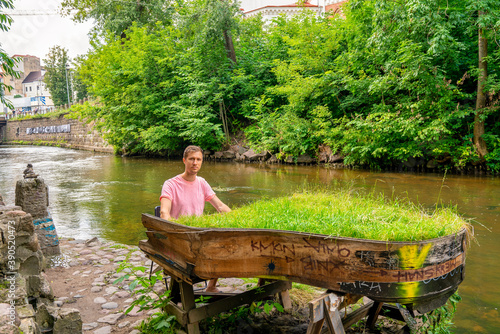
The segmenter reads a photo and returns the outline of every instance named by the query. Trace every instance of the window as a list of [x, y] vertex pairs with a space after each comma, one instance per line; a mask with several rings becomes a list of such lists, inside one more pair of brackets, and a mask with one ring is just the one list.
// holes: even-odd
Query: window
[[28, 87], [26, 87], [26, 93], [28, 91]]
[[32, 87], [30, 85], [29, 89], [30, 88], [29, 90], [32, 91]]

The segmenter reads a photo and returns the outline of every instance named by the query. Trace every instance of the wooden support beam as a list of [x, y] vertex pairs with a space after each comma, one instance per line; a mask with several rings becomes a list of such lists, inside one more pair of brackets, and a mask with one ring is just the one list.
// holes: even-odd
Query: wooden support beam
[[344, 329], [338, 308], [343, 298], [333, 293], [327, 293], [309, 302], [310, 314], [310, 323], [306, 334], [319, 334], [326, 319], [328, 331], [333, 334], [345, 334]]
[[373, 306], [369, 311], [368, 316], [367, 325], [369, 329], [373, 329], [374, 327], [380, 312], [384, 303], [380, 302], [375, 302]]
[[367, 315], [370, 309], [374, 306], [374, 302], [372, 301], [367, 304], [352, 312], [346, 316], [345, 316], [343, 320], [342, 320], [344, 328], [345, 329], [351, 326], [356, 323]]
[[180, 279], [179, 284], [180, 290], [183, 309], [188, 315], [188, 322], [186, 326], [188, 334], [200, 334], [199, 326], [198, 321], [191, 320], [189, 316], [189, 312], [196, 309], [196, 306], [194, 296], [193, 286], [190, 284]]
[[263, 286], [257, 289], [253, 289], [228, 298], [210, 303], [210, 304], [193, 309], [188, 312], [188, 319], [190, 323], [198, 322], [209, 317], [214, 316], [223, 312], [227, 311], [244, 304], [249, 304], [256, 300], [261, 299], [266, 296], [273, 295], [277, 293], [291, 288], [291, 282], [287, 281], [277, 281]]

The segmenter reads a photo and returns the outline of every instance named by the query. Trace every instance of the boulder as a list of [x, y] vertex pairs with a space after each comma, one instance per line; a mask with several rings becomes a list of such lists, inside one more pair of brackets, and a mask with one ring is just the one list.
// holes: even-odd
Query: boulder
[[52, 289], [45, 273], [41, 272], [40, 275], [36, 275], [28, 276], [27, 281], [27, 292], [29, 296], [39, 298], [46, 298], [50, 300], [54, 300], [54, 295]]
[[75, 334], [82, 333], [82, 326], [83, 324], [81, 318], [80, 311], [76, 309], [63, 308], [58, 311], [58, 316], [54, 324], [53, 330], [53, 334]]
[[11, 333], [8, 331], [3, 331], [1, 330], [7, 327], [15, 327], [11, 325], [19, 326], [21, 322], [19, 317], [17, 313], [17, 310], [15, 306], [9, 303], [0, 303], [0, 333]]
[[217, 159], [221, 159], [223, 156], [223, 152], [219, 151], [214, 153], [214, 158]]
[[250, 149], [242, 155], [245, 159], [245, 160], [252, 161], [263, 161], [267, 159], [270, 155], [269, 152], [265, 151], [260, 153], [255, 153], [253, 149]]
[[231, 145], [228, 151], [230, 151], [236, 154], [237, 153], [241, 155], [245, 153], [248, 149], [244, 148], [243, 146], [237, 145]]
[[48, 188], [42, 178], [29, 178], [17, 181], [15, 195], [15, 204], [22, 207], [24, 211], [31, 214], [34, 219], [40, 219], [48, 216], [47, 205], [48, 207]]
[[226, 159], [234, 159], [236, 157], [235, 153], [229, 150], [221, 152], [223, 153], [223, 158]]
[[306, 154], [303, 154], [297, 157], [297, 163], [301, 163], [308, 164], [312, 163], [314, 160], [310, 155]]
[[426, 165], [427, 168], [432, 169], [436, 168], [438, 166], [438, 162], [437, 164], [436, 160], [432, 159], [428, 161]]
[[33, 318], [29, 317], [30, 318], [21, 319], [21, 323], [19, 327], [23, 334], [41, 334], [40, 328]]
[[267, 163], [271, 164], [275, 164], [279, 163], [279, 159], [276, 157], [277, 156], [273, 154], [267, 161]]
[[342, 155], [338, 154], [332, 154], [331, 156], [330, 154], [329, 161], [327, 162], [332, 163], [338, 163], [343, 162], [344, 158]]
[[331, 149], [329, 146], [323, 145], [319, 145], [318, 150], [318, 162], [321, 163], [328, 163], [331, 155], [333, 154]]
[[35, 317], [37, 323], [41, 327], [42, 331], [49, 331], [51, 328], [53, 334], [75, 334], [82, 333], [82, 328], [83, 324], [81, 318], [80, 312], [76, 309], [64, 308], [61, 309], [43, 304], [38, 307]]
[[204, 150], [203, 153], [203, 157], [204, 159], [208, 159], [212, 153], [210, 150]]
[[285, 162], [290, 163], [295, 163], [306, 164], [311, 163], [314, 161], [312, 157], [311, 157], [307, 154], [303, 154], [297, 157], [289, 156], [288, 156]]

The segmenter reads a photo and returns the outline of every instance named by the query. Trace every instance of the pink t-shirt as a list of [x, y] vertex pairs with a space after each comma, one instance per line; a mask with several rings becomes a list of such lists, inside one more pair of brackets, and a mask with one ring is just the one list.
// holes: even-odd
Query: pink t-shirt
[[164, 182], [161, 193], [160, 200], [165, 197], [172, 200], [170, 216], [174, 218], [177, 218], [182, 215], [194, 215], [199, 216], [203, 214], [204, 206], [206, 201], [210, 201], [215, 195], [213, 190], [204, 178], [197, 176], [194, 182], [184, 180], [180, 174]]

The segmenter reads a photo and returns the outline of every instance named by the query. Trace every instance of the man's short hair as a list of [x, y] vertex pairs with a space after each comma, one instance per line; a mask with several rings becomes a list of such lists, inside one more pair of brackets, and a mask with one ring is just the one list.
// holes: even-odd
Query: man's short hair
[[203, 151], [200, 146], [191, 145], [187, 147], [186, 148], [184, 151], [183, 158], [187, 158], [190, 153], [199, 152], [201, 152], [203, 155]]

